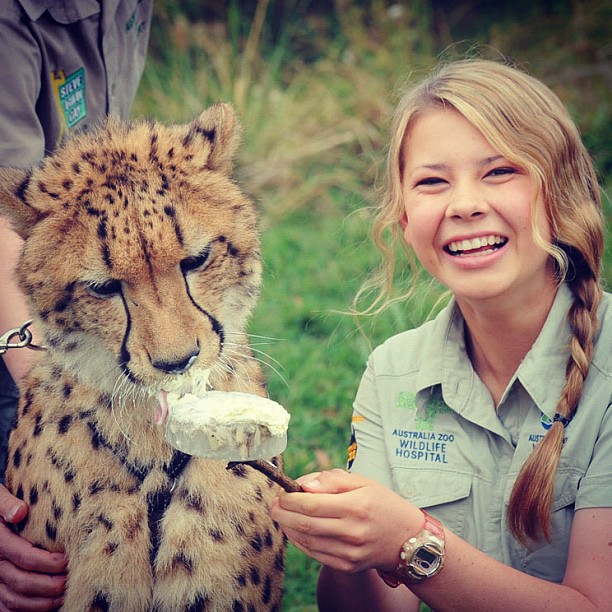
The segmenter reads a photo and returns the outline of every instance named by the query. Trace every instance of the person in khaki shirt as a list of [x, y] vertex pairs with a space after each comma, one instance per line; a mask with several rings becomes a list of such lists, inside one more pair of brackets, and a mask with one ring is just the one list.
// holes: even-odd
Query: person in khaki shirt
[[[0, 67], [0, 165], [25, 168], [35, 165], [56, 147], [69, 132], [87, 129], [111, 115], [128, 118], [145, 63], [152, 11], [152, 0], [4, 0], [0, 5], [0, 44], [3, 60]], [[7, 525], [23, 519], [27, 513], [27, 505], [15, 498], [0, 484], [0, 608], [15, 610], [49, 610], [60, 605], [65, 579], [65, 560], [63, 556], [36, 549], [12, 532]], [[29, 320], [25, 300], [17, 286], [13, 271], [22, 243], [4, 219], [0, 220], [0, 334]], [[34, 352], [23, 350], [9, 350], [0, 360], [0, 483], [3, 481], [8, 435], [16, 408], [18, 394], [16, 385], [29, 367]]]
[[349, 470], [384, 484], [429, 512], [455, 533], [495, 559], [522, 571], [553, 582], [562, 582], [566, 570], [567, 552], [576, 509], [612, 506], [612, 412], [610, 408], [612, 356], [612, 296], [605, 292], [598, 313], [600, 328], [591, 367], [576, 414], [564, 432], [564, 447], [555, 475], [551, 514], [551, 543], [544, 539], [526, 549], [507, 527], [508, 502], [518, 474], [538, 442], [547, 434], [555, 417], [557, 400], [565, 383], [565, 364], [571, 333], [566, 316], [572, 302], [571, 289], [564, 283], [558, 290], [541, 332], [507, 385], [496, 408], [491, 395], [474, 370], [466, 350], [464, 339], [465, 320], [455, 299], [430, 323], [395, 336], [373, 351], [356, 398], [352, 424], [355, 455]]
[[319, 610], [459, 611], [610, 610], [612, 580], [612, 295], [603, 292], [599, 277], [604, 247], [604, 227], [600, 192], [592, 163], [570, 116], [557, 97], [539, 81], [503, 63], [474, 59], [445, 64], [406, 93], [396, 109], [388, 155], [387, 188], [374, 225], [374, 236], [384, 255], [381, 293], [367, 312], [374, 313], [390, 302], [397, 241], [406, 243], [427, 272], [452, 292], [451, 302], [435, 320], [391, 338], [371, 354], [354, 404], [349, 469], [310, 474], [299, 479], [305, 492], [280, 494], [270, 512], [293, 544], [322, 564], [318, 585]]

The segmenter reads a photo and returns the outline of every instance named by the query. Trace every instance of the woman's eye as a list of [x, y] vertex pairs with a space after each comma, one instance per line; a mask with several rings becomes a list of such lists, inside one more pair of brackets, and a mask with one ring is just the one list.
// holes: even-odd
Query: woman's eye
[[205, 249], [201, 251], [198, 255], [190, 257], [183, 259], [180, 263], [180, 267], [183, 273], [197, 270], [202, 268], [205, 266], [209, 259], [211, 251], [210, 247], [206, 247]]
[[490, 171], [487, 175], [488, 176], [502, 176], [516, 173], [516, 169], [509, 167], [499, 167], [501, 168], [496, 168]]
[[121, 285], [120, 281], [116, 280], [111, 280], [101, 283], [88, 283], [87, 288], [90, 293], [97, 297], [105, 298], [120, 294], [121, 292]]
[[438, 177], [430, 177], [423, 179], [419, 180], [416, 184], [416, 186], [425, 186], [436, 185], [441, 184], [446, 182], [445, 180]]

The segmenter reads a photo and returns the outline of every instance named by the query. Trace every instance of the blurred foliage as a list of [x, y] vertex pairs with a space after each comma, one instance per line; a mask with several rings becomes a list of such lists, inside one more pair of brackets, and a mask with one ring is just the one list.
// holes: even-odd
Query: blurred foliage
[[[438, 61], [471, 55], [490, 57], [507, 56], [553, 88], [573, 113], [605, 185], [612, 173], [610, 86], [612, 79], [610, 32], [612, 5], [608, 0], [552, 0], [528, 3], [501, 3], [491, 0], [417, 0], [394, 2], [379, 0], [208, 0], [156, 0], [150, 55], [135, 113], [176, 121], [189, 119], [212, 102], [229, 99], [237, 108], [245, 128], [246, 141], [240, 164], [241, 180], [259, 198], [271, 219], [304, 206], [329, 207], [339, 202], [372, 203], [386, 140], [387, 120], [400, 89], [412, 77], [421, 75]], [[343, 191], [345, 198], [330, 197], [331, 192]]]

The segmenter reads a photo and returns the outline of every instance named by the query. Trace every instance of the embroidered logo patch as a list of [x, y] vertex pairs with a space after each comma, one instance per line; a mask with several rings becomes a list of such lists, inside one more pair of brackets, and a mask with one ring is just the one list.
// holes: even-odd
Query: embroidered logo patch
[[541, 420], [542, 427], [546, 430], [550, 430], [553, 421], [546, 414], [542, 413]]
[[395, 406], [401, 410], [407, 409], [414, 412], [414, 429], [393, 428], [391, 435], [396, 442], [395, 457], [404, 461], [439, 463], [449, 464], [448, 454], [455, 441], [455, 437], [453, 433], [435, 430], [436, 415], [444, 413], [449, 413], [453, 411], [440, 399], [431, 396], [423, 407], [417, 407], [415, 393], [403, 391], [398, 393]]
[[[426, 431], [434, 431], [435, 418], [437, 414], [453, 412], [441, 399], [430, 398], [427, 402], [425, 406], [424, 412], [418, 411], [416, 415], [416, 426], [417, 430]], [[402, 409], [417, 410], [416, 397], [414, 393], [402, 391], [397, 394], [396, 407]]]
[[397, 396], [396, 405], [397, 408], [404, 408], [412, 410], [416, 410], [416, 397], [414, 393], [404, 391], [400, 391]]
[[[528, 442], [530, 442], [533, 449], [546, 435], [546, 434], [553, 424], [553, 419], [552, 419], [542, 412], [540, 419], [540, 423], [541, 427], [545, 430], [544, 433], [540, 433], [541, 430], [536, 430], [528, 435]], [[567, 438], [564, 435], [563, 442], [564, 444]]]
[[81, 68], [67, 77], [63, 70], [59, 71], [53, 71], [51, 77], [58, 105], [62, 113], [68, 128], [71, 128], [87, 116], [85, 92], [85, 69]]

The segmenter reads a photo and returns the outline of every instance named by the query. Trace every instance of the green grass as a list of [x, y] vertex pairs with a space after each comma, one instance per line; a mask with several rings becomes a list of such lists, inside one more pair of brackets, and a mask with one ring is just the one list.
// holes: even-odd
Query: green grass
[[[137, 116], [153, 116], [169, 121], [187, 121], [211, 103], [222, 99], [234, 103], [244, 126], [244, 144], [237, 164], [240, 181], [259, 203], [262, 213], [262, 246], [266, 273], [262, 295], [250, 326], [252, 342], [268, 376], [271, 397], [286, 405], [292, 415], [285, 461], [287, 473], [296, 476], [314, 470], [345, 466], [352, 400], [371, 348], [395, 332], [420, 324], [427, 317], [440, 294], [434, 286], [425, 284], [409, 304], [396, 304], [374, 321], [365, 321], [362, 335], [351, 317], [344, 314], [364, 278], [379, 262], [368, 238], [369, 216], [365, 208], [373, 204], [385, 146], [387, 122], [398, 88], [410, 72], [422, 73], [440, 57], [458, 56], [475, 47], [509, 54], [554, 88], [576, 116], [605, 183], [611, 177], [609, 84], [605, 76], [607, 3], [597, 0], [574, 3], [556, 1], [550, 15], [534, 8], [524, 21], [510, 7], [499, 24], [485, 13], [475, 32], [457, 9], [436, 17], [426, 1], [395, 4], [403, 10], [389, 13], [383, 0], [337, 0], [332, 4], [289, 0], [211, 1], [204, 21], [200, 1], [157, 0], [149, 61], [134, 111]], [[288, 552], [284, 610], [288, 612], [315, 610], [317, 564], [291, 546]], [[609, 246], [605, 258], [606, 287], [612, 287], [612, 252]], [[612, 217], [611, 205], [606, 201], [607, 220]]]

